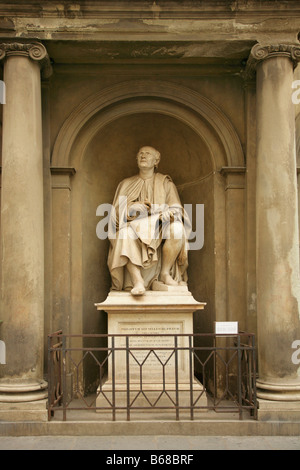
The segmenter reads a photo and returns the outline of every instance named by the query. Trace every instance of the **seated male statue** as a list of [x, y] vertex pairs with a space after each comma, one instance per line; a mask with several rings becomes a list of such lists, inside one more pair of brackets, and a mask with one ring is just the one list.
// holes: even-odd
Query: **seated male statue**
[[114, 198], [109, 227], [110, 248], [108, 258], [108, 266], [111, 274], [113, 290], [130, 290], [133, 296], [143, 295], [145, 291], [152, 288], [152, 284], [156, 280], [168, 285], [173, 286], [184, 284], [187, 279], [187, 256], [184, 211], [180, 201], [176, 187], [169, 176], [161, 174], [155, 171], [160, 160], [160, 153], [154, 148], [147, 146], [141, 148], [137, 155], [139, 174], [125, 179], [119, 184]]

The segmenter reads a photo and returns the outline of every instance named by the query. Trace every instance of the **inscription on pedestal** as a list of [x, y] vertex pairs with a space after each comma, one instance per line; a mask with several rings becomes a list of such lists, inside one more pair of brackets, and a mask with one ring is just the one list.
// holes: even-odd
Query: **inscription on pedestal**
[[[137, 326], [126, 324], [120, 325], [120, 334], [137, 335], [152, 335], [150, 336], [130, 336], [129, 341], [129, 348], [147, 348], [143, 350], [136, 350], [132, 349], [132, 354], [136, 360], [141, 364], [145, 361], [146, 366], [159, 367], [162, 363], [167, 367], [174, 366], [174, 351], [175, 343], [174, 336], [163, 336], [165, 335], [182, 333], [182, 325], [178, 324], [162, 326], [157, 326], [148, 323]], [[155, 351], [150, 352], [150, 348]], [[166, 350], [161, 348], [169, 348]], [[182, 343], [182, 338], [180, 342]]]
[[[176, 345], [174, 335], [183, 334], [183, 322], [160, 322], [159, 325], [155, 322], [140, 322], [138, 323], [122, 321], [118, 325], [118, 333], [121, 335], [128, 335], [129, 355], [130, 378], [138, 381], [141, 377], [143, 381], [153, 380], [153, 377], [163, 379], [163, 374], [167, 380], [175, 380], [175, 347]], [[125, 379], [126, 357], [126, 351], [119, 351], [117, 350], [115, 354], [116, 358], [116, 375]], [[179, 372], [181, 376], [185, 368], [185, 363], [184, 359], [188, 352], [181, 349], [177, 350], [177, 359]], [[115, 337], [115, 348], [126, 348], [126, 337]], [[187, 337], [177, 337], [177, 348], [188, 347], [188, 341]]]

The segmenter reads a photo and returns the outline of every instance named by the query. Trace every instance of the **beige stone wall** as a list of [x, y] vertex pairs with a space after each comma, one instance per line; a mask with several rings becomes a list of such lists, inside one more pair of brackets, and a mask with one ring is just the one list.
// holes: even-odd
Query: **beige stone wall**
[[[166, 2], [162, 5], [146, 2], [85, 2], [32, 2], [2, 3], [0, 9], [0, 36], [4, 42], [15, 40], [38, 40], [43, 42], [53, 63], [53, 75], [42, 83], [45, 283], [45, 335], [61, 327], [66, 333], [106, 332], [106, 320], [97, 313], [93, 304], [103, 301], [109, 290], [110, 282], [106, 262], [108, 243], [96, 238], [96, 207], [103, 202], [111, 202], [117, 183], [135, 172], [135, 154], [140, 144], [156, 145], [162, 152], [161, 172], [169, 173], [173, 177], [184, 203], [203, 203], [205, 207], [205, 243], [202, 250], [190, 253], [189, 284], [195, 299], [208, 303], [205, 311], [195, 315], [195, 332], [212, 332], [214, 320], [238, 320], [241, 328], [257, 334], [256, 276], [256, 165], [256, 93], [254, 85], [243, 81], [246, 63], [254, 43], [281, 44], [297, 43], [299, 30], [299, 2], [222, 1], [194, 2]], [[94, 378], [86, 372], [85, 383], [87, 389], [93, 385]], [[299, 104], [295, 109], [299, 143]], [[299, 66], [295, 73], [295, 80], [299, 77]]]

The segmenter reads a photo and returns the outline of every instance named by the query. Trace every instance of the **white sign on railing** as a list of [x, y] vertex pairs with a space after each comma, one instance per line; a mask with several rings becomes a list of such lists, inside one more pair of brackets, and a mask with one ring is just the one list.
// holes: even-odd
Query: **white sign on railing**
[[238, 334], [238, 322], [234, 321], [235, 322], [229, 321], [225, 322], [215, 322], [215, 334]]
[[0, 339], [0, 364], [6, 364], [6, 347], [4, 341], [1, 341]]

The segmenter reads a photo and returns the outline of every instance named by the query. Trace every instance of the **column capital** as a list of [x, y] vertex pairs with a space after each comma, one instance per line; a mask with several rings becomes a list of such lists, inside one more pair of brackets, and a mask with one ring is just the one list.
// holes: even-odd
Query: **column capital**
[[3, 60], [8, 57], [13, 56], [24, 56], [30, 58], [31, 60], [39, 62], [43, 79], [44, 78], [49, 78], [52, 73], [52, 69], [49, 57], [47, 51], [45, 47], [42, 43], [36, 42], [28, 43], [14, 42], [9, 43], [0, 43], [0, 60]]
[[250, 53], [247, 63], [245, 73], [245, 79], [250, 79], [254, 77], [256, 70], [258, 64], [265, 60], [269, 58], [276, 57], [287, 57], [292, 61], [294, 69], [300, 60], [300, 44], [262, 44], [258, 43], [253, 46]]

